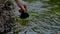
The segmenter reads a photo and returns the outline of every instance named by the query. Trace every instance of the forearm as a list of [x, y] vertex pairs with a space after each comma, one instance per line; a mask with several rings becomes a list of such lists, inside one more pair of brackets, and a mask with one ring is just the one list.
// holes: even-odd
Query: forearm
[[16, 0], [17, 5], [22, 9], [25, 11], [25, 8], [24, 8], [22, 3], [18, 0]]

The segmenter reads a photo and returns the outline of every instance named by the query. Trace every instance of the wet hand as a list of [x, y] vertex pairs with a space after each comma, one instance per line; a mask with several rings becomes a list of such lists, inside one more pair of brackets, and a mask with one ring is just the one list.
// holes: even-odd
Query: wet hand
[[22, 13], [27, 11], [27, 6], [25, 5], [20, 6], [21, 9], [19, 9], [19, 12]]
[[20, 14], [21, 13], [27, 11], [27, 5], [26, 5], [22, 3], [20, 2], [22, 1], [16, 0], [16, 2], [19, 7], [20, 8], [22, 9], [19, 9]]

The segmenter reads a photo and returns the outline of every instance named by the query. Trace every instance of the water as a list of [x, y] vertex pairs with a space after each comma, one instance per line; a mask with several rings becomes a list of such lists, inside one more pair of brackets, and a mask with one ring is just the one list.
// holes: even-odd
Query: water
[[[26, 0], [26, 1], [24, 0], [25, 1], [28, 7], [28, 12], [30, 14], [30, 17], [28, 19], [18, 19], [17, 24], [14, 28], [17, 28], [13, 30], [16, 31], [15, 33], [18, 33], [18, 34], [60, 34], [60, 14], [59, 13], [60, 13], [60, 0], [30, 0], [28, 1], [28, 0]], [[30, 1], [30, 2], [29, 2]]]
[[[23, 0], [24, 2], [21, 3], [24, 3], [25, 2], [28, 7], [28, 11], [27, 12], [29, 13], [30, 17], [26, 19], [20, 19], [18, 16], [19, 15], [18, 9], [19, 10], [19, 7], [17, 7], [16, 3], [15, 3], [15, 7], [17, 8], [15, 10], [17, 11], [15, 13], [16, 14], [16, 19], [15, 19], [16, 25], [12, 28], [12, 31], [6, 34], [12, 34], [13, 33], [13, 34], [60, 34], [60, 0]], [[16, 20], [17, 19], [17, 20]]]

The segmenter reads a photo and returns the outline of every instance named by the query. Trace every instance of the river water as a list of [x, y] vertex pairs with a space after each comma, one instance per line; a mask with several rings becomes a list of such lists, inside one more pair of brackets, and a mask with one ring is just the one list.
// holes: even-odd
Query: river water
[[[30, 17], [26, 19], [20, 19], [18, 18], [19, 20], [18, 20], [17, 25], [13, 28], [14, 30], [13, 30], [16, 34], [60, 34], [60, 14], [59, 13], [60, 13], [60, 8], [59, 8], [60, 6], [59, 5], [60, 5], [60, 3], [59, 0], [55, 2], [55, 0], [51, 1], [50, 0], [41, 0], [41, 1], [40, 0], [30, 0], [28, 1], [28, 0], [25, 0], [25, 2], [27, 5], [28, 6], [28, 11], [27, 11], [30, 14]], [[18, 12], [15, 13], [18, 14]], [[16, 8], [17, 11], [17, 8]], [[15, 28], [15, 29], [14, 28]], [[16, 32], [15, 31], [16, 31]]]

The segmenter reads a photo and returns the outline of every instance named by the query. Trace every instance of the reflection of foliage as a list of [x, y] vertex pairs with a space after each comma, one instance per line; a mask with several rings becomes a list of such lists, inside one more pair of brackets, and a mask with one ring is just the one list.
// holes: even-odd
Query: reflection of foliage
[[13, 30], [14, 34], [17, 34], [21, 31], [23, 31], [19, 28], [25, 26], [29, 26], [29, 20], [23, 19], [18, 18], [20, 17], [16, 17], [16, 19], [12, 19], [16, 22], [16, 25], [12, 28], [12, 32]]
[[33, 2], [38, 0], [24, 0], [22, 1]]
[[39, 19], [42, 18], [46, 17], [47, 15], [43, 13], [44, 14], [39, 14], [36, 12], [32, 12], [34, 11], [30, 12], [29, 12], [32, 16]]
[[52, 13], [53, 12], [57, 12], [60, 13], [60, 8], [51, 8]]
[[47, 3], [54, 5], [59, 3], [60, 1], [60, 0], [51, 0]]
[[[53, 11], [47, 11], [47, 12], [43, 12], [43, 14], [38, 14], [39, 16], [35, 15], [35, 14], [37, 14], [37, 13], [35, 13], [33, 12], [33, 14], [31, 13], [31, 15], [33, 15], [33, 18], [35, 16], [35, 18], [37, 18], [36, 20], [39, 20], [37, 22], [35, 21], [34, 23], [36, 23], [36, 25], [39, 25], [37, 28], [36, 27], [35, 28], [32, 28], [33, 31], [41, 34], [41, 30], [40, 29], [42, 27], [42, 30], [48, 31], [48, 30], [55, 30], [56, 28], [42, 25], [45, 23], [52, 26], [60, 26], [59, 22], [60, 22], [60, 15], [59, 14], [56, 14], [56, 12], [53, 12]], [[57, 32], [59, 29], [57, 29]], [[40, 27], [39, 29], [38, 27]], [[37, 30], [39, 30], [38, 32]], [[40, 22], [40, 21], [42, 21]], [[39, 23], [41, 23], [39, 24]], [[38, 29], [36, 30], [36, 29]], [[37, 17], [38, 17], [38, 18]], [[56, 19], [57, 18], [57, 19]], [[35, 20], [35, 19], [34, 19]], [[42, 23], [41, 22], [42, 22]], [[43, 32], [43, 31], [42, 32]]]
[[60, 0], [54, 0], [44, 1], [40, 0], [44, 3], [50, 4], [49, 5], [54, 7], [56, 5], [60, 7]]
[[18, 21], [21, 25], [28, 26], [29, 21], [28, 20], [20, 19], [22, 20], [18, 20]]

